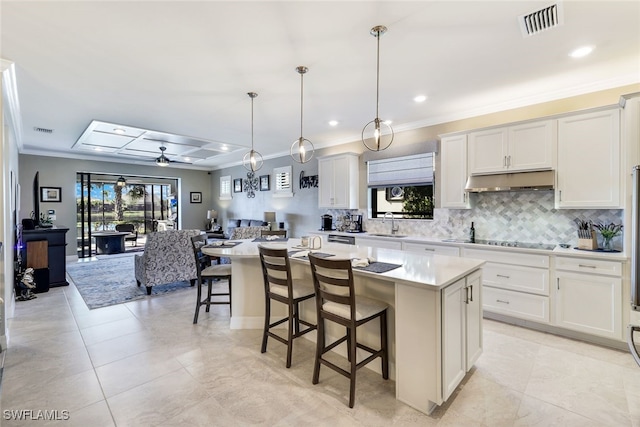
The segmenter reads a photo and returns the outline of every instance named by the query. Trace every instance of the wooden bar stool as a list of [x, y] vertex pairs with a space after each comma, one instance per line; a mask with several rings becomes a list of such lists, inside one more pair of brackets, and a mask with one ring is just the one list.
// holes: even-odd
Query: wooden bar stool
[[[267, 343], [268, 337], [273, 338], [287, 346], [287, 353], [286, 368], [291, 367], [293, 340], [311, 331], [316, 329], [316, 325], [306, 321], [300, 318], [299, 303], [314, 297], [315, 293], [312, 285], [304, 280], [292, 278], [287, 248], [281, 249], [271, 248], [260, 245], [258, 249], [263, 273], [265, 296], [265, 318], [261, 352], [265, 353], [267, 349]], [[288, 313], [287, 317], [271, 322], [271, 300], [287, 305]], [[270, 330], [275, 327], [288, 321], [288, 330], [286, 339]], [[300, 330], [300, 324], [307, 326], [304, 330]]]
[[[206, 305], [206, 312], [210, 312], [210, 304], [228, 304], [230, 307], [230, 316], [231, 314], [231, 294], [232, 284], [231, 265], [227, 264], [207, 265], [211, 263], [210, 258], [206, 255], [202, 253], [201, 249], [207, 242], [207, 238], [206, 234], [191, 237], [195, 258], [197, 273], [197, 301], [193, 323], [196, 324], [201, 306]], [[211, 293], [214, 279], [228, 279], [228, 292]], [[207, 280], [207, 294], [206, 298], [202, 299], [202, 288], [203, 280]], [[212, 296], [228, 296], [228, 301], [212, 301]]]
[[[316, 257], [311, 253], [309, 257], [316, 296], [318, 323], [317, 344], [313, 377], [313, 384], [317, 384], [319, 380], [320, 367], [321, 363], [350, 379], [349, 407], [353, 409], [355, 397], [356, 371], [376, 358], [380, 356], [382, 365], [382, 378], [388, 379], [387, 311], [388, 305], [377, 300], [355, 295], [352, 269], [350, 260], [334, 260]], [[381, 348], [376, 350], [357, 342], [357, 327], [379, 317]], [[325, 359], [323, 355], [346, 340], [348, 350], [349, 372]], [[346, 335], [329, 345], [325, 345], [325, 320], [334, 322], [346, 327]], [[358, 363], [356, 359], [356, 351], [357, 347], [364, 350], [371, 355]]]

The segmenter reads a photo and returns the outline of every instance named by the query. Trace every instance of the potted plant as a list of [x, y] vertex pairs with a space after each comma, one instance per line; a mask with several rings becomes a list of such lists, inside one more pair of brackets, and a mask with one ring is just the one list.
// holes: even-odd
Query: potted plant
[[611, 223], [607, 224], [603, 223], [592, 224], [599, 232], [602, 236], [603, 240], [603, 251], [613, 251], [612, 243], [612, 239], [620, 234], [623, 227], [621, 224], [617, 224]]

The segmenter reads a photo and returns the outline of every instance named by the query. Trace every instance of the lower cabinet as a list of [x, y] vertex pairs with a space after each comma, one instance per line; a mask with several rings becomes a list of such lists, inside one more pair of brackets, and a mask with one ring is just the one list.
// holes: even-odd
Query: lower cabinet
[[545, 296], [536, 295], [485, 286], [483, 289], [483, 299], [484, 309], [491, 312], [533, 321], [544, 323], [549, 323], [550, 319], [549, 304], [549, 298]]
[[610, 338], [618, 340], [622, 339], [622, 280], [620, 275], [621, 267], [621, 262], [558, 257], [556, 276], [556, 324], [561, 327], [602, 337]]
[[443, 399], [447, 400], [482, 353], [482, 315], [480, 273], [476, 272], [465, 279], [460, 280], [442, 291], [443, 320], [442, 331], [443, 347], [442, 351], [443, 369]]
[[362, 245], [371, 247], [376, 248], [384, 248], [389, 249], [402, 250], [402, 245], [401, 241], [395, 240], [392, 238], [384, 238], [376, 239], [368, 238], [356, 237], [356, 245]]
[[423, 243], [406, 242], [402, 242], [402, 250], [407, 251], [416, 252], [428, 254], [435, 254], [458, 257], [460, 256], [460, 250], [458, 247], [441, 245], [435, 245]]

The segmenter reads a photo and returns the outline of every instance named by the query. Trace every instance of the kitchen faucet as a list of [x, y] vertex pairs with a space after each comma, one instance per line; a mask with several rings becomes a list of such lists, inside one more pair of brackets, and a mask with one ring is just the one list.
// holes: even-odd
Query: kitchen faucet
[[394, 217], [392, 212], [386, 212], [383, 216], [382, 223], [384, 223], [387, 216], [388, 215], [392, 216], [391, 217], [391, 234], [394, 234], [398, 232], [398, 226], [395, 225], [394, 221]]

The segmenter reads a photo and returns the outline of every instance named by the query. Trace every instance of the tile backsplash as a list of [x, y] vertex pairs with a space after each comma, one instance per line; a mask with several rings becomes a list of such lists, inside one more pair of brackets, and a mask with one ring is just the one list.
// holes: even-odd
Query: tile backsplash
[[[472, 221], [474, 222], [476, 239], [530, 242], [550, 244], [565, 243], [577, 245], [575, 218], [596, 222], [614, 223], [619, 224], [623, 223], [623, 210], [591, 209], [554, 209], [554, 193], [550, 191], [524, 191], [517, 192], [478, 193], [476, 197], [474, 208], [468, 210], [446, 209], [435, 209], [434, 220], [396, 220], [400, 234], [446, 238], [466, 238]], [[361, 213], [364, 219], [364, 229], [369, 232], [380, 233], [389, 232], [391, 226], [388, 220], [383, 223], [381, 219], [367, 219], [367, 211], [334, 210], [329, 212], [335, 220], [347, 214]], [[614, 248], [621, 249], [622, 236], [614, 238]]]

